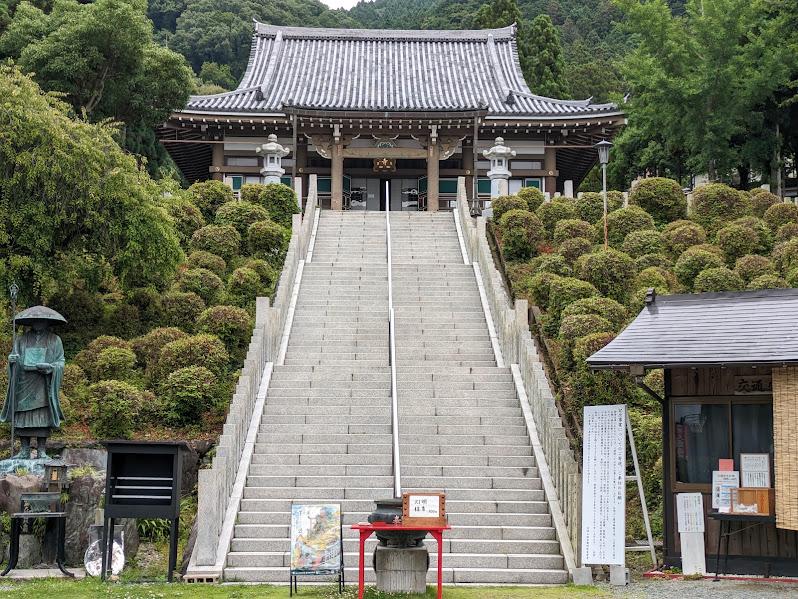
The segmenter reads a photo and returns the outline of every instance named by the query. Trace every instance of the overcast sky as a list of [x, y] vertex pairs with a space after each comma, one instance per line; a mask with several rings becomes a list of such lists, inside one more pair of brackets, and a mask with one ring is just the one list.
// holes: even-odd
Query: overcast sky
[[358, 0], [321, 0], [326, 4], [332, 8], [350, 8], [357, 4]]

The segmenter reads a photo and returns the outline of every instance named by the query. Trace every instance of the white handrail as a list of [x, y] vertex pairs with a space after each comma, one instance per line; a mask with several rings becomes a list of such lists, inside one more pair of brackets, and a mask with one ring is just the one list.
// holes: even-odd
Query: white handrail
[[390, 200], [386, 200], [386, 241], [387, 263], [388, 299], [389, 362], [391, 372], [392, 430], [392, 439], [393, 443], [392, 454], [394, 497], [399, 498], [402, 494], [399, 443], [399, 424], [395, 341], [395, 321], [392, 292], [392, 255], [390, 213]]

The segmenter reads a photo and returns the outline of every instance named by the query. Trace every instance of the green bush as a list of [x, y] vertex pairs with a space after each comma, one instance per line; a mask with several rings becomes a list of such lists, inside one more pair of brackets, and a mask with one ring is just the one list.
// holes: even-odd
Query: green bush
[[638, 289], [643, 287], [648, 288], [665, 288], [670, 289], [671, 285], [665, 273], [664, 269], [657, 267], [649, 267], [640, 272], [634, 280], [634, 288]]
[[540, 205], [535, 212], [543, 226], [545, 233], [546, 239], [552, 240], [557, 223], [562, 220], [569, 219], [576, 219], [578, 215], [574, 201], [570, 199], [561, 198], [557, 198], [549, 202], [545, 202]]
[[579, 364], [584, 366], [587, 359], [592, 355], [610, 343], [615, 337], [614, 333], [604, 332], [600, 332], [587, 335], [576, 340], [572, 351], [574, 360]]
[[517, 194], [518, 197], [526, 202], [528, 211], [535, 212], [540, 205], [545, 201], [545, 197], [542, 191], [535, 187], [523, 187]]
[[589, 239], [593, 237], [594, 233], [594, 228], [589, 222], [578, 219], [565, 219], [557, 222], [554, 229], [553, 238], [554, 242], [558, 244], [574, 238], [585, 238]]
[[697, 293], [708, 292], [735, 291], [740, 291], [745, 287], [742, 279], [735, 272], [724, 267], [705, 269], [697, 275], [694, 281], [693, 287], [693, 291]]
[[290, 232], [285, 228], [273, 220], [267, 219], [252, 224], [248, 229], [247, 239], [250, 251], [252, 255], [265, 259], [274, 265], [281, 264], [290, 240]]
[[589, 334], [601, 332], [612, 332], [612, 327], [609, 321], [595, 314], [580, 314], [563, 317], [561, 321], [558, 338], [563, 342], [570, 343]]
[[256, 272], [260, 278], [261, 283], [261, 287], [259, 291], [259, 295], [271, 295], [280, 275], [280, 271], [273, 266], [267, 261], [259, 259], [248, 259], [243, 265], [244, 268], [250, 269]]
[[558, 249], [558, 253], [564, 257], [572, 265], [579, 257], [592, 251], [593, 246], [592, 242], [588, 239], [576, 237], [571, 239], [566, 240], [561, 243]]
[[727, 264], [734, 264], [738, 258], [758, 251], [760, 247], [760, 242], [759, 237], [754, 230], [740, 225], [731, 224], [724, 227], [717, 232], [717, 244], [723, 252], [726, 260]]
[[131, 349], [131, 342], [112, 336], [104, 335], [93, 340], [82, 350], [75, 356], [74, 361], [89, 377], [92, 381], [100, 379], [96, 370], [98, 357], [102, 351], [110, 348]]
[[110, 347], [103, 350], [98, 354], [97, 359], [93, 373], [95, 380], [111, 380], [111, 379], [135, 383], [138, 378], [138, 373], [136, 369], [136, 355], [132, 349], [116, 347]]
[[164, 380], [171, 372], [191, 366], [204, 366], [218, 376], [224, 373], [229, 363], [229, 355], [223, 342], [213, 334], [202, 333], [173, 341], [165, 345], [160, 352], [157, 368], [160, 380]]
[[215, 224], [220, 225], [229, 225], [234, 227], [238, 232], [242, 238], [246, 236], [249, 226], [256, 222], [269, 219], [269, 214], [267, 210], [260, 205], [242, 201], [232, 201], [221, 206], [216, 213], [215, 218]]
[[192, 202], [197, 206], [206, 220], [211, 221], [220, 206], [234, 199], [232, 188], [220, 181], [210, 180], [195, 183], [189, 187], [188, 192]]
[[774, 235], [773, 232], [768, 225], [763, 219], [752, 216], [746, 216], [735, 220], [730, 224], [746, 227], [755, 232], [758, 238], [758, 244], [757, 253], [769, 253], [773, 246]]
[[688, 225], [698, 226], [692, 221], [688, 219], [678, 219], [666, 224], [662, 228], [662, 232], [665, 233], [670, 232], [683, 226]]
[[625, 324], [627, 317], [627, 311], [625, 307], [614, 300], [604, 297], [588, 297], [590, 298], [580, 299], [575, 301], [562, 310], [562, 319], [570, 316], [594, 314], [599, 316], [608, 321], [611, 325], [610, 331], [619, 331]]
[[140, 364], [144, 365], [145, 369], [150, 370], [156, 365], [160, 355], [161, 350], [167, 343], [188, 337], [188, 334], [178, 328], [170, 327], [155, 328], [144, 335], [132, 340], [132, 347]]
[[627, 299], [636, 271], [634, 261], [625, 253], [610, 248], [582, 256], [578, 261], [576, 267], [580, 277], [590, 283], [604, 295], [621, 303]]
[[266, 185], [257, 183], [255, 184], [249, 183], [241, 186], [240, 193], [240, 199], [245, 202], [260, 204], [260, 195], [265, 191]]
[[744, 282], [748, 283], [754, 279], [764, 275], [768, 275], [775, 274], [775, 267], [773, 263], [769, 258], [759, 255], [752, 254], [740, 257], [736, 260], [734, 269]]
[[213, 305], [219, 303], [224, 293], [224, 284], [220, 278], [212, 271], [202, 268], [191, 268], [180, 273], [176, 281], [175, 286], [176, 290], [183, 292], [191, 292], [195, 293], [202, 298], [206, 305]]
[[622, 248], [623, 252], [634, 258], [637, 258], [647, 254], [662, 254], [666, 252], [665, 243], [662, 234], [654, 230], [639, 230], [630, 232], [626, 237], [623, 242]]
[[527, 263], [532, 273], [543, 272], [548, 272], [563, 276], [573, 276], [573, 269], [566, 259], [561, 254], [545, 254], [535, 258]]
[[249, 313], [245, 310], [235, 306], [223, 305], [209, 308], [200, 315], [197, 324], [197, 330], [204, 333], [210, 333], [221, 339], [230, 355], [237, 359], [243, 358], [253, 332], [253, 323]]
[[189, 331], [193, 331], [195, 326], [196, 320], [199, 315], [206, 307], [205, 303], [200, 296], [192, 292], [169, 291], [162, 297], [162, 303], [164, 314], [164, 324], [171, 327], [177, 327]]
[[667, 255], [663, 254], [658, 254], [646, 254], [641, 256], [635, 260], [636, 269], [639, 271], [645, 270], [646, 268], [653, 267], [671, 268], [673, 263]]
[[187, 245], [194, 232], [206, 225], [206, 222], [199, 208], [193, 203], [187, 199], [180, 197], [176, 197], [171, 199], [167, 204], [167, 211], [173, 221], [181, 243], [183, 246]]
[[[603, 194], [596, 192], [585, 192], [575, 202], [578, 215], [579, 218], [588, 222], [594, 223], [603, 218]], [[617, 192], [608, 192], [607, 202], [608, 206], [608, 214], [623, 207], [623, 200], [622, 195]]]
[[703, 226], [708, 233], [712, 234], [725, 224], [751, 213], [751, 200], [748, 194], [739, 191], [724, 184], [714, 183], [699, 187], [693, 193], [693, 209], [691, 217], [696, 222]]
[[759, 192], [755, 194], [751, 194], [752, 200], [752, 211], [755, 216], [762, 218], [769, 208], [774, 205], [778, 204], [782, 202], [781, 198], [763, 189], [759, 188]]
[[212, 272], [219, 277], [223, 277], [227, 269], [227, 265], [224, 259], [216, 255], [206, 251], [193, 251], [188, 257], [186, 262], [190, 269], [204, 269]]
[[685, 218], [687, 209], [686, 197], [679, 183], [671, 179], [659, 177], [643, 179], [634, 186], [629, 196], [629, 203], [640, 207], [650, 214], [658, 224], [663, 224], [675, 220]]
[[116, 302], [118, 296], [110, 293], [107, 297], [107, 304], [103, 320], [101, 325], [104, 332], [117, 337], [128, 338], [138, 335], [142, 329], [142, 324], [139, 318], [139, 311], [137, 307], [121, 300]]
[[781, 202], [768, 208], [764, 214], [763, 219], [774, 232], [784, 225], [790, 223], [798, 223], [798, 206], [791, 203]]
[[241, 236], [235, 228], [230, 225], [208, 225], [194, 232], [190, 244], [192, 250], [200, 250], [215, 254], [223, 258], [224, 260], [229, 261], [238, 254], [241, 242]]
[[111, 380], [104, 380], [91, 385], [89, 389], [91, 405], [91, 432], [98, 439], [126, 439], [130, 437], [135, 429], [142, 406], [148, 396], [132, 385], [123, 381]]
[[511, 210], [528, 210], [527, 202], [515, 195], [504, 195], [496, 198], [491, 201], [492, 212], [494, 221], [498, 222], [505, 213]]
[[696, 247], [692, 247], [684, 251], [678, 259], [674, 267], [674, 272], [682, 285], [689, 290], [693, 289], [693, 284], [695, 279], [700, 272], [708, 269], [724, 267], [724, 260], [718, 254]]
[[513, 290], [516, 296], [527, 300], [532, 304], [536, 305], [544, 309], [548, 309], [551, 285], [554, 280], [561, 278], [560, 275], [546, 272], [542, 272], [535, 275], [526, 277], [519, 279], [515, 285]]
[[[608, 215], [607, 223], [609, 244], [614, 248], [620, 248], [627, 235], [633, 231], [644, 230], [651, 230], [655, 229], [655, 224], [653, 218], [646, 212], [642, 209], [636, 206], [630, 206], [628, 207], [619, 209]], [[603, 240], [604, 236], [603, 227], [603, 219], [599, 219], [595, 224], [596, 232], [596, 239]]]
[[292, 215], [300, 212], [294, 191], [289, 187], [284, 184], [266, 184], [259, 194], [257, 202], [268, 211], [270, 219], [288, 230], [290, 235], [292, 227]]
[[798, 288], [798, 268], [794, 268], [788, 272], [786, 276], [786, 280], [789, 287], [794, 288]]
[[164, 316], [160, 292], [151, 287], [133, 288], [126, 294], [127, 300], [131, 305], [136, 307], [139, 317], [139, 321], [144, 331], [158, 325], [162, 322]]
[[746, 290], [779, 289], [787, 288], [791, 287], [784, 279], [774, 274], [765, 274], [757, 277], [750, 281], [746, 287]]
[[537, 254], [537, 248], [543, 237], [543, 232], [540, 220], [534, 213], [519, 209], [507, 211], [498, 222], [501, 235], [501, 245], [502, 253], [506, 260], [525, 260]]
[[[64, 367], [60, 395], [60, 400], [65, 422], [70, 423], [81, 423], [86, 424], [89, 420], [91, 409], [91, 404], [86, 373], [76, 364], [68, 362]], [[2, 381], [4, 388], [7, 380]]]
[[798, 223], [787, 223], [780, 226], [776, 234], [775, 241], [778, 243], [782, 242], [787, 241], [793, 238], [798, 237]]
[[178, 369], [170, 373], [160, 387], [165, 403], [165, 416], [167, 424], [174, 426], [185, 426], [200, 423], [203, 414], [212, 407], [217, 391], [217, 376], [207, 368], [200, 366], [191, 366]]
[[553, 274], [548, 286], [547, 310], [549, 319], [547, 323], [547, 333], [551, 336], [555, 335], [559, 328], [560, 316], [562, 311], [569, 305], [577, 300], [600, 295], [595, 286], [586, 281], [570, 277], [560, 277]]
[[782, 274], [790, 271], [798, 266], [798, 238], [795, 238], [782, 243], [775, 247], [771, 256], [777, 268]]

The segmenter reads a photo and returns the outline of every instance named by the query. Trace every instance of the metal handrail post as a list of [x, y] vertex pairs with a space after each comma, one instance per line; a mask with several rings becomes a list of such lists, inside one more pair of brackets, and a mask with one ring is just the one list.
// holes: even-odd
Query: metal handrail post
[[392, 255], [390, 217], [390, 197], [386, 201], [386, 241], [387, 263], [388, 300], [389, 363], [391, 374], [391, 381], [392, 459], [394, 482], [394, 497], [399, 498], [402, 494], [400, 457], [399, 448], [399, 423], [395, 343], [395, 323], [392, 293]]

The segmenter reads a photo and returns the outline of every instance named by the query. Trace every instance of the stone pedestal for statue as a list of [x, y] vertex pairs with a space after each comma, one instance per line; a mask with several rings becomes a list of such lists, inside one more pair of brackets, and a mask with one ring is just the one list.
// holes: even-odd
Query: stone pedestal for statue
[[374, 561], [377, 589], [387, 593], [426, 593], [426, 579], [429, 563], [428, 549], [424, 546], [397, 548], [378, 545], [375, 550]]

